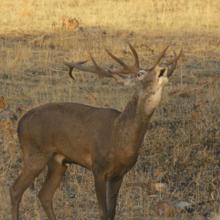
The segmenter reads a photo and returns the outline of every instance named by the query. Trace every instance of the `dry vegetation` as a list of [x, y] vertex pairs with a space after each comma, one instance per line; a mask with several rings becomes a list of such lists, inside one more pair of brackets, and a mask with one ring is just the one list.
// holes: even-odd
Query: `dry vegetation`
[[[122, 109], [132, 93], [132, 89], [123, 87], [108, 79], [99, 80], [91, 74], [75, 72], [76, 78], [75, 82], [68, 78], [67, 70], [63, 64], [63, 60], [70, 59], [79, 60], [87, 57], [87, 51], [92, 51], [97, 59], [102, 63], [108, 64], [108, 59], [102, 50], [105, 46], [129, 61], [129, 55], [125, 42], [128, 40], [135, 45], [140, 55], [142, 64], [148, 66], [161, 48], [168, 44], [177, 49], [184, 47], [184, 57], [170, 84], [166, 89], [161, 107], [156, 112], [150, 124], [138, 162], [132, 171], [126, 176], [119, 198], [118, 210], [116, 219], [139, 220], [162, 219], [159, 215], [166, 215], [171, 219], [218, 219], [218, 214], [220, 195], [220, 89], [220, 21], [220, 5], [218, 0], [196, 0], [192, 1], [180, 0], [139, 0], [135, 1], [129, 0], [113, 1], [101, 0], [40, 0], [36, 1], [30, 0], [1, 0], [0, 9], [0, 96], [5, 96], [10, 110], [17, 111], [18, 115], [34, 106], [48, 102], [61, 101], [71, 101], [100, 106]], [[91, 174], [82, 168], [71, 166], [65, 176], [61, 186], [55, 197], [55, 208], [59, 219], [70, 219], [85, 220], [97, 219], [98, 212]], [[10, 220], [10, 207], [8, 189], [17, 175], [22, 165], [20, 150], [18, 146], [15, 129], [17, 125], [9, 119], [0, 117], [0, 220]], [[23, 198], [21, 209], [21, 219], [26, 220], [33, 219], [37, 220], [46, 219], [45, 215], [36, 196], [46, 173], [42, 173], [35, 182], [35, 188], [28, 189]], [[190, 213], [173, 207], [169, 204], [176, 201], [186, 201], [193, 205], [194, 212]], [[0, 113], [8, 105], [0, 103]], [[71, 18], [74, 24], [71, 27]], [[153, 49], [149, 51], [148, 46]]]

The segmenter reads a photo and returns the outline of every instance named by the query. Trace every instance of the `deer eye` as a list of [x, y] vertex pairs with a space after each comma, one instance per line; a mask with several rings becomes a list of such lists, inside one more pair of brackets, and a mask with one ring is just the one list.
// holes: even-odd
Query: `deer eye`
[[137, 78], [140, 79], [142, 79], [146, 73], [144, 70], [140, 70], [137, 74]]
[[166, 70], [165, 68], [161, 69], [160, 70], [159, 77], [162, 77], [164, 74]]
[[143, 74], [142, 72], [138, 72], [137, 77], [141, 77]]

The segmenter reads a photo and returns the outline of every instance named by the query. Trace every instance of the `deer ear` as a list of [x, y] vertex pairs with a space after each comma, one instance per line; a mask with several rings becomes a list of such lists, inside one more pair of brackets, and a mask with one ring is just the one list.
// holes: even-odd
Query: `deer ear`
[[159, 70], [159, 74], [158, 77], [160, 77], [164, 76], [164, 75], [166, 72], [167, 68], [162, 68]]
[[156, 77], [161, 78], [159, 77], [167, 76], [167, 74], [168, 68], [166, 67], [157, 66], [156, 65], [155, 70]]

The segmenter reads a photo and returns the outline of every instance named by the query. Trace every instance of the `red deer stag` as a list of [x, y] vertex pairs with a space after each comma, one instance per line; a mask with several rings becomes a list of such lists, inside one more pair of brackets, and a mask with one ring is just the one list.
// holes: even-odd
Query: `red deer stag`
[[57, 220], [53, 210], [52, 199], [57, 188], [67, 168], [67, 163], [72, 163], [80, 165], [92, 171], [94, 176], [95, 187], [100, 213], [100, 220], [113, 220], [115, 215], [116, 201], [123, 177], [135, 164], [138, 156], [139, 149], [143, 141], [150, 118], [160, 102], [164, 86], [175, 69], [179, 58], [181, 54], [175, 56], [171, 62], [164, 65], [159, 64], [167, 51], [168, 47], [164, 49], [150, 69], [144, 69], [140, 67], [137, 53], [133, 46], [129, 44], [132, 53], [135, 61], [133, 65], [128, 65], [120, 59], [107, 50], [108, 55], [120, 64], [121, 68], [116, 69], [104, 68], [100, 67], [91, 55], [92, 66], [85, 66], [86, 61], [75, 63], [66, 63], [70, 70], [69, 74], [73, 79], [72, 70], [75, 68], [82, 71], [95, 73], [102, 77], [113, 77], [116, 81], [127, 84], [130, 82], [137, 87], [133, 96], [122, 112], [114, 109], [94, 107], [75, 103], [51, 103], [34, 108], [25, 114], [20, 120], [18, 127], [18, 135], [23, 155], [24, 165], [21, 173], [10, 190], [12, 206], [12, 220], [19, 220], [19, 204], [25, 190], [32, 184], [34, 180], [45, 167], [48, 166], [48, 172], [46, 180], [42, 188], [39, 193], [39, 198], [47, 215], [50, 220]]

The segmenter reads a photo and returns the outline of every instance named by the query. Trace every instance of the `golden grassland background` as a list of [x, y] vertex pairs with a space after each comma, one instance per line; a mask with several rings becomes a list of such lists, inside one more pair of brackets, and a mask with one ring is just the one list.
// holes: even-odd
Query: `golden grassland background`
[[[117, 220], [150, 220], [155, 219], [190, 220], [219, 219], [220, 183], [220, 117], [220, 12], [220, 4], [218, 0], [195, 0], [191, 1], [181, 0], [123, 0], [119, 1], [101, 0], [1, 0], [0, 5], [0, 96], [4, 96], [8, 104], [8, 109], [0, 108], [0, 112], [10, 110], [16, 112], [19, 118], [26, 111], [35, 106], [49, 102], [73, 101], [97, 106], [110, 107], [122, 110], [133, 93], [133, 89], [118, 85], [113, 80], [105, 79], [100, 80], [95, 75], [74, 71], [75, 81], [69, 79], [66, 67], [62, 64], [66, 60], [83, 60], [88, 58], [88, 51], [92, 52], [99, 63], [103, 65], [112, 63], [103, 48], [108, 48], [127, 62], [131, 62], [131, 56], [125, 41], [131, 42], [137, 50], [143, 67], [149, 67], [159, 52], [167, 45], [171, 47], [168, 53], [168, 57], [172, 55], [172, 50], [183, 48], [184, 54], [171, 81], [165, 90], [162, 103], [155, 113], [150, 124], [137, 164], [126, 176], [119, 196]], [[98, 211], [91, 173], [84, 169], [76, 166], [71, 166], [68, 170], [60, 187], [56, 192], [54, 206], [59, 219], [66, 219], [89, 220], [98, 219]], [[0, 220], [10, 220], [10, 203], [8, 190], [20, 171], [22, 164], [22, 158], [21, 151], [17, 142], [16, 131], [17, 123], [0, 117]], [[46, 170], [35, 180], [35, 188], [28, 189], [23, 198], [21, 205], [21, 220], [42, 220], [46, 219], [45, 215], [37, 198], [37, 194], [45, 178]], [[177, 201], [186, 201], [193, 205], [194, 211], [190, 213], [181, 209], [176, 209], [166, 205]], [[64, 25], [64, 19], [74, 19], [78, 20], [80, 26], [69, 26]], [[162, 184], [162, 190], [157, 189], [158, 184]], [[166, 204], [161, 207], [161, 201]]]
[[137, 31], [165, 31], [170, 32], [177, 31], [181, 33], [190, 32], [220, 32], [220, 26], [219, 22], [220, 18], [220, 5], [218, 0], [195, 0], [191, 1], [183, 0], [138, 0], [134, 1], [130, 0], [72, 0], [74, 1], [66, 0], [19, 0], [15, 1], [9, 0], [1, 0], [0, 10], [1, 14], [0, 25], [0, 31], [3, 32], [19, 31], [23, 32], [40, 31], [52, 31], [52, 24], [59, 24], [61, 17], [64, 16], [76, 17], [82, 25], [89, 26], [104, 26], [110, 28]]

